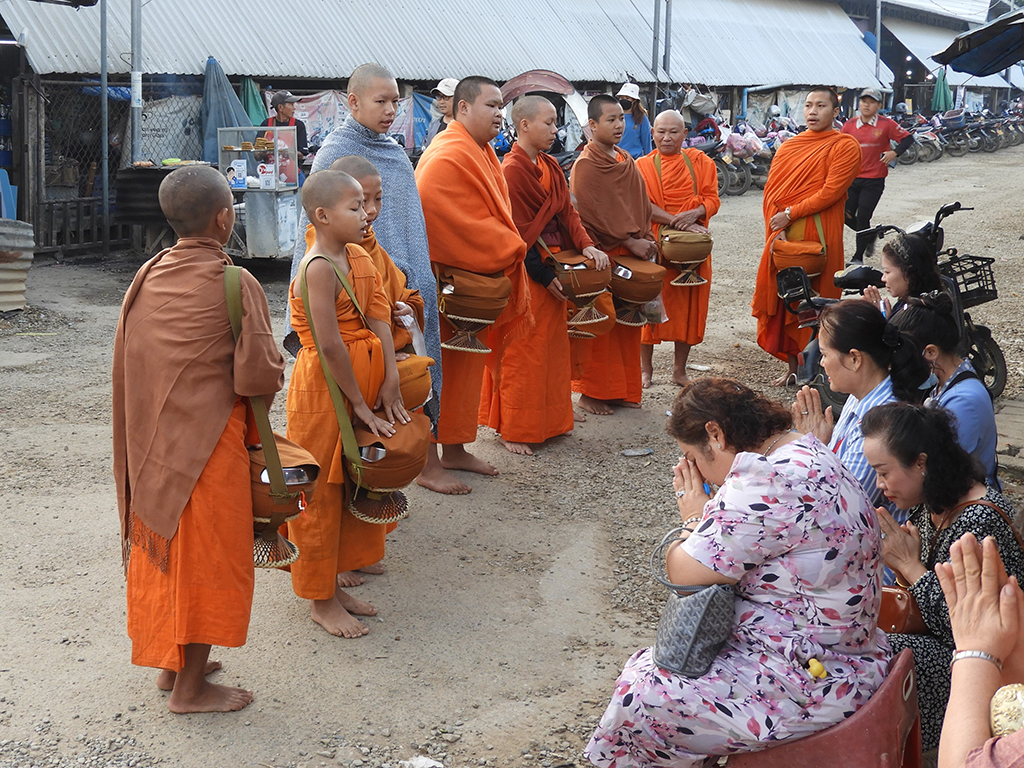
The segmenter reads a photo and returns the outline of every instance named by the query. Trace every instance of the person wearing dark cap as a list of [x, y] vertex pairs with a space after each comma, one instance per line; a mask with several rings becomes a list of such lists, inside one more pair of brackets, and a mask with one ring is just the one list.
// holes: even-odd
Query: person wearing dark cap
[[295, 118], [295, 104], [301, 99], [287, 91], [276, 91], [272, 97], [271, 106], [275, 111], [275, 116], [267, 118], [261, 125], [269, 127], [296, 127], [296, 146], [300, 162], [308, 152], [307, 131], [304, 122]]
[[435, 99], [435, 105], [440, 115], [429, 123], [424, 143], [424, 148], [429, 145], [436, 135], [447, 128], [454, 118], [453, 109], [453, 97], [459, 80], [452, 78], [445, 78], [440, 80], [435, 88], [431, 90], [431, 94]]
[[[861, 171], [849, 188], [845, 209], [845, 224], [856, 232], [869, 229], [872, 215], [882, 195], [890, 164], [914, 143], [914, 137], [893, 120], [878, 113], [882, 105], [882, 94], [877, 88], [865, 88], [859, 96], [859, 115], [843, 124], [842, 132], [857, 138], [862, 151]], [[857, 236], [852, 264], [862, 265], [864, 256], [875, 240], [873, 236]], [[891, 146], [892, 141], [899, 142], [894, 150]]]

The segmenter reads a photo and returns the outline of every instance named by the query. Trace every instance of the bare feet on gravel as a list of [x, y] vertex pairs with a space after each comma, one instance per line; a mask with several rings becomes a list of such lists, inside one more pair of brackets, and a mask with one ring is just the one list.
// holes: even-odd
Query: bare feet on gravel
[[[157, 677], [156, 684], [159, 689], [165, 691], [172, 691], [178, 673], [170, 670], [161, 670]], [[204, 675], [208, 676], [214, 672], [222, 668], [222, 663], [218, 661], [208, 661], [205, 666]]]
[[796, 383], [796, 376], [798, 368], [798, 358], [794, 355], [788, 355], [788, 363], [789, 369], [787, 373], [777, 378], [772, 381], [772, 386], [780, 387], [784, 387], [788, 385], [792, 379], [793, 383]]
[[376, 563], [357, 570], [361, 573], [372, 575], [382, 575], [387, 571], [381, 560]]
[[[254, 700], [254, 693], [244, 689], [214, 684], [206, 680], [205, 675], [212, 671], [209, 659], [211, 645], [194, 643], [184, 646], [184, 666], [174, 677], [172, 690], [168, 699], [168, 707], [171, 712], [178, 714], [205, 712], [227, 712], [241, 710]], [[219, 662], [212, 662], [216, 668], [220, 668]]]
[[609, 404], [618, 407], [628, 408], [635, 409], [639, 409], [642, 407], [641, 403], [635, 403], [630, 401], [622, 400], [613, 400], [608, 402]]
[[574, 409], [573, 414], [574, 421], [578, 423], [585, 423], [587, 420], [586, 414], [580, 413]]
[[645, 344], [641, 346], [641, 383], [643, 389], [649, 389], [653, 380], [653, 355], [654, 345]]
[[597, 415], [611, 415], [615, 412], [606, 401], [595, 399], [582, 394], [577, 404], [584, 411]]
[[336, 593], [336, 598], [338, 602], [345, 610], [354, 615], [367, 616], [374, 616], [378, 614], [378, 609], [370, 603], [358, 599], [352, 596], [343, 590], [338, 589]]
[[425, 467], [416, 480], [417, 484], [434, 492], [452, 495], [461, 495], [470, 494], [472, 487], [463, 482], [444, 468], [437, 454], [436, 446], [432, 446], [428, 451], [428, 459]]
[[500, 443], [511, 453], [518, 455], [530, 456], [534, 455], [532, 448], [526, 443], [513, 442], [506, 440], [503, 438], [499, 438]]
[[334, 597], [326, 600], [311, 600], [311, 617], [313, 621], [319, 624], [330, 634], [351, 639], [361, 637], [369, 633], [369, 629], [354, 617], [337, 599], [339, 595], [345, 595], [351, 599], [344, 591], [339, 589]]
[[641, 383], [643, 389], [647, 389], [651, 386], [653, 378], [653, 371], [641, 370]]
[[684, 388], [690, 385], [691, 381], [688, 376], [684, 374], [682, 375], [674, 374], [672, 378], [673, 383], [680, 387]]
[[337, 586], [340, 588], [349, 588], [359, 586], [365, 583], [365, 579], [360, 575], [354, 571], [345, 571], [337, 575]]
[[440, 463], [446, 470], [455, 470], [468, 471], [487, 476], [496, 476], [500, 473], [494, 466], [468, 452], [463, 445], [444, 445]]

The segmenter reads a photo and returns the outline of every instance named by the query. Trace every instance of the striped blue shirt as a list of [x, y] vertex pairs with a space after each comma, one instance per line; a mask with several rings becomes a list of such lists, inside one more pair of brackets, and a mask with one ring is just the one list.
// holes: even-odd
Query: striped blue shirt
[[[874, 506], [885, 505], [892, 513], [894, 509], [886, 500], [876, 485], [876, 473], [863, 454], [863, 435], [861, 431], [861, 422], [865, 414], [874, 407], [895, 401], [890, 378], [887, 377], [861, 400], [852, 395], [847, 400], [843, 407], [839, 420], [834, 427], [829, 446], [844, 465], [858, 480]], [[902, 514], [903, 520], [894, 513], [900, 523], [904, 522], [909, 513]]]

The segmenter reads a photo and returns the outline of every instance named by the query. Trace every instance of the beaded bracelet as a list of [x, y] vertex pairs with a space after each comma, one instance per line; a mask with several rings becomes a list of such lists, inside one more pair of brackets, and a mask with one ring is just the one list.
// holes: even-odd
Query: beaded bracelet
[[977, 658], [986, 660], [994, 664], [1001, 672], [1003, 668], [1001, 660], [993, 655], [983, 651], [973, 650], [963, 650], [954, 652], [950, 664], [950, 669], [959, 660], [971, 658]]

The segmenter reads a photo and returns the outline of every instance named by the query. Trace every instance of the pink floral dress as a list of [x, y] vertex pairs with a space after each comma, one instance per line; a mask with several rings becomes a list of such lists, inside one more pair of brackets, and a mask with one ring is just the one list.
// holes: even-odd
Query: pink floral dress
[[[704, 509], [704, 516], [683, 546], [686, 552], [705, 566], [736, 580], [735, 629], [706, 675], [692, 680], [656, 667], [649, 647], [631, 656], [619, 678], [611, 701], [585, 752], [592, 764], [613, 768], [656, 767], [689, 768], [703, 765], [708, 756], [763, 749], [775, 742], [806, 736], [845, 719], [866, 702], [884, 680], [890, 656], [884, 633], [876, 627], [881, 591], [881, 537], [875, 512], [857, 480], [817, 438], [808, 434], [765, 457], [755, 453], [739, 453], [722, 488]], [[812, 658], [823, 663], [827, 677], [814, 678], [806, 667]]]

